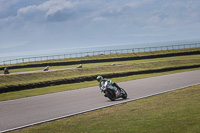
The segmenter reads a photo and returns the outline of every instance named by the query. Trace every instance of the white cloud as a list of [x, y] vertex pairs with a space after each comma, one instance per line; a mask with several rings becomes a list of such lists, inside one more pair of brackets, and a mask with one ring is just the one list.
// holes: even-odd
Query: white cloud
[[[96, 42], [102, 40], [105, 42], [107, 40], [99, 39], [103, 37], [111, 42], [112, 41], [117, 39], [111, 36], [123, 35], [127, 35], [127, 37], [134, 38], [139, 38], [146, 37], [153, 38], [160, 34], [162, 38], [163, 34], [167, 36], [174, 32], [178, 32], [179, 29], [195, 29], [196, 33], [198, 33], [198, 28], [200, 21], [200, 0], [171, 0], [167, 1], [153, 0], [91, 0], [36, 0], [23, 3], [28, 0], [17, 0], [17, 7], [13, 11], [10, 5], [14, 5], [12, 3], [8, 4], [6, 9], [1, 5], [1, 1], [5, 2], [9, 1], [14, 2], [15, 0], [0, 0], [0, 8], [11, 11], [13, 12], [6, 16], [0, 17], [0, 34], [4, 34], [7, 30], [8, 42], [11, 35], [17, 38], [25, 35], [29, 42], [37, 40], [39, 42], [43, 41], [49, 43], [49, 42], [53, 43], [54, 38], [64, 44], [71, 42], [79, 42], [79, 40], [84, 40], [79, 43], [86, 42], [91, 42], [96, 39]], [[5, 35], [4, 37], [0, 36], [0, 40], [7, 36]], [[17, 36], [14, 31], [19, 31]], [[24, 39], [19, 38], [19, 42]], [[196, 27], [193, 26], [196, 22]], [[150, 34], [155, 31], [155, 34]]]
[[178, 27], [188, 25], [196, 22], [200, 22], [200, 10], [198, 5], [200, 5], [200, 0], [197, 4], [197, 1], [182, 1], [176, 0], [178, 1], [167, 1], [161, 4], [160, 8], [154, 9], [147, 13], [148, 14], [146, 17], [146, 24], [154, 24], [161, 27], [170, 26]]
[[[73, 3], [69, 1], [65, 0], [51, 0], [47, 1], [39, 5], [32, 5], [25, 7], [23, 7], [19, 9], [17, 15], [18, 13], [18, 17], [28, 17], [29, 20], [31, 18], [29, 17], [30, 15], [33, 19], [35, 16], [39, 16], [43, 19], [47, 18], [50, 15], [52, 15], [56, 13], [65, 9], [71, 8], [73, 7]], [[38, 19], [41, 19], [37, 17], [35, 17]]]
[[[36, 20], [41, 21], [48, 19], [49, 16], [57, 19], [56, 15], [60, 17], [67, 17], [71, 14], [72, 16], [79, 14], [78, 18], [79, 17], [88, 21], [104, 21], [110, 18], [114, 20], [125, 19], [130, 22], [144, 23], [145, 21], [148, 23], [152, 22], [155, 23], [160, 22], [168, 24], [178, 23], [180, 18], [181, 19], [189, 18], [189, 12], [190, 14], [190, 18], [198, 20], [199, 14], [195, 9], [199, 8], [198, 4], [200, 4], [200, 2], [195, 0], [186, 2], [178, 0], [176, 1], [169, 1], [164, 2], [153, 0], [131, 0], [123, 1], [121, 0], [117, 1], [109, 0], [111, 1], [86, 0], [82, 1], [78, 0], [48, 0], [40, 4], [33, 4], [23, 7], [19, 8], [17, 12], [17, 17], [32, 21], [32, 20]], [[18, 0], [9, 0], [10, 1], [9, 5], [14, 3], [21, 2]], [[2, 1], [6, 4], [8, 0], [0, 0], [0, 11], [3, 6], [1, 5]], [[153, 8], [150, 11], [145, 8], [149, 7]], [[159, 5], [159, 3], [166, 3], [163, 5]], [[64, 21], [67, 19], [61, 19]], [[165, 16], [165, 18], [162, 17]], [[168, 19], [170, 20], [165, 20]]]
[[36, 5], [33, 5], [29, 6], [20, 8], [17, 12], [18, 16], [20, 16], [24, 14], [29, 14], [27, 13], [33, 12], [39, 9], [38, 8]]
[[46, 16], [53, 14], [66, 8], [72, 8], [73, 6], [73, 4], [69, 1], [62, 0], [58, 1], [49, 1], [49, 3], [43, 3], [45, 4], [40, 6], [43, 6], [48, 5], [49, 6], [48, 10], [46, 14]]

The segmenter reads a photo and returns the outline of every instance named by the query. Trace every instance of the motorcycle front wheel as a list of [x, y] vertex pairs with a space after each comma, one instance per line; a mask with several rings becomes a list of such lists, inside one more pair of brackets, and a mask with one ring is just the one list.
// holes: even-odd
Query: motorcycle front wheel
[[116, 100], [114, 92], [112, 90], [108, 90], [106, 91], [105, 92], [105, 93], [107, 96], [111, 101], [115, 101]]
[[123, 89], [121, 90], [123, 91], [122, 98], [125, 99], [127, 98], [127, 94], [125, 90]]

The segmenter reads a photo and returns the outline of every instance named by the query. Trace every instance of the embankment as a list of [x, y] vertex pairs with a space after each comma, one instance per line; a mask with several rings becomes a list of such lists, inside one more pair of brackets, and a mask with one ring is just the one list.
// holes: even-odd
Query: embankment
[[[7, 92], [23, 90], [44, 87], [56, 85], [67, 84], [78, 83], [86, 81], [91, 81], [96, 80], [97, 75], [91, 75], [89, 76], [85, 76], [73, 78], [60, 79], [60, 80], [47, 81], [36, 83], [27, 84], [21, 85], [12, 85], [0, 88], [0, 93], [4, 93]], [[177, 70], [188, 69], [195, 68], [199, 68], [200, 66], [200, 65], [188, 65], [184, 66], [172, 67], [167, 67], [155, 69], [144, 70], [136, 71], [122, 72], [106, 74], [100, 74], [104, 77], [109, 78], [113, 78], [127, 76], [142, 74], [157, 73], [170, 71]]]

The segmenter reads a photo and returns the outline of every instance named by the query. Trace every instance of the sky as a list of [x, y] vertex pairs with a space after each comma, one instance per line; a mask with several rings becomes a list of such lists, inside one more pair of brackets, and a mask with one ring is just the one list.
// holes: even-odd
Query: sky
[[200, 0], [0, 0], [0, 55], [8, 56], [12, 54], [32, 53], [43, 50], [53, 50], [71, 48], [118, 45], [135, 44], [154, 42], [158, 42], [182, 40], [200, 39]]

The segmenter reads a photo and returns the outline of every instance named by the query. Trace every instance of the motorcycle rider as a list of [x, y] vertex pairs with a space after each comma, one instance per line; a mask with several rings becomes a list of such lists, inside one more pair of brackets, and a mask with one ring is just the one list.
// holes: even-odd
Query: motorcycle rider
[[[113, 88], [114, 89], [114, 87], [117, 87], [121, 91], [121, 88], [115, 82], [113, 84], [111, 80], [104, 78], [102, 76], [99, 76], [97, 77], [97, 80], [99, 82], [99, 86], [101, 88], [105, 84], [105, 82], [108, 82], [108, 85], [110, 85], [111, 90]], [[115, 86], [113, 87], [113, 86]]]
[[44, 71], [48, 71], [49, 70], [49, 66], [47, 66], [44, 70]]

